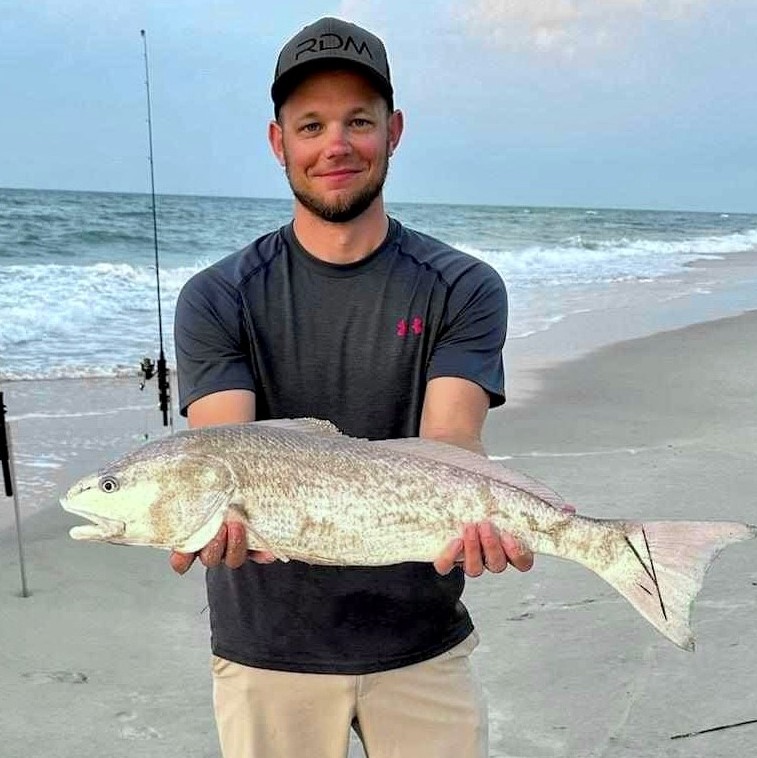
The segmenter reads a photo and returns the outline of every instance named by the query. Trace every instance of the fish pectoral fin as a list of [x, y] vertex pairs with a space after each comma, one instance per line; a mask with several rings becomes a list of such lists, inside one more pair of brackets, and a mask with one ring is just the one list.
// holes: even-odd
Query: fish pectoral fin
[[198, 552], [203, 548], [214, 538], [224, 521], [224, 509], [219, 509], [199, 529], [188, 537], [182, 542], [170, 545], [171, 549], [179, 552], [190, 553]]
[[274, 549], [266, 538], [252, 526], [246, 510], [244, 498], [238, 493], [233, 496], [226, 512], [225, 521], [243, 523], [247, 532], [247, 541], [248, 549], [253, 550], [264, 550], [269, 552], [282, 562], [289, 562], [289, 557]]

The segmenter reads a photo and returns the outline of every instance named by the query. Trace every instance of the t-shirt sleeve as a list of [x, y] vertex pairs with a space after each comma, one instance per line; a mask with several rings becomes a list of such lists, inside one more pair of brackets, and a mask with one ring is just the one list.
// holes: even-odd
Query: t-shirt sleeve
[[489, 394], [491, 408], [505, 403], [503, 351], [507, 327], [508, 308], [507, 295], [504, 283], [496, 271], [485, 263], [481, 262], [468, 270], [454, 283], [449, 293], [446, 318], [431, 357], [427, 373], [428, 379], [444, 376], [465, 378], [478, 384]]
[[233, 389], [244, 389], [255, 391], [255, 383], [250, 356], [249, 344], [244, 327], [245, 322], [239, 295], [236, 289], [209, 270], [196, 275], [185, 284], [177, 300], [174, 325], [174, 331], [180, 411], [186, 417], [188, 406], [197, 399], [215, 392]]

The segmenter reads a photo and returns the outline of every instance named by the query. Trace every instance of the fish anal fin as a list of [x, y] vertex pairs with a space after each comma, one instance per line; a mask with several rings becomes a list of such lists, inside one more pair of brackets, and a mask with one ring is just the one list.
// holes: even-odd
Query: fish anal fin
[[562, 511], [568, 507], [562, 496], [541, 482], [521, 472], [507, 468], [498, 463], [478, 454], [455, 445], [428, 439], [415, 437], [375, 441], [369, 444], [392, 450], [398, 454], [412, 455], [468, 470], [489, 477], [510, 487], [530, 493], [549, 505]]
[[312, 565], [331, 566], [345, 566], [344, 562], [340, 559], [316, 555], [310, 552], [300, 554], [295, 552], [291, 552], [288, 557], [288, 560], [298, 560]]

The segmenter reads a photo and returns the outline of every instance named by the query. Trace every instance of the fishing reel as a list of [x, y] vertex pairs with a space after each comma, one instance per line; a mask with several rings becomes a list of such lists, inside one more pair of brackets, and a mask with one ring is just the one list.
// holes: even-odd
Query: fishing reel
[[172, 418], [170, 413], [171, 403], [169, 371], [163, 351], [161, 350], [160, 355], [156, 364], [150, 357], [144, 357], [140, 363], [140, 371], [137, 373], [140, 378], [140, 391], [144, 390], [147, 382], [157, 375], [158, 384], [159, 405], [163, 418], [163, 426], [173, 426]]
[[140, 378], [140, 391], [144, 390], [146, 383], [155, 376], [155, 363], [150, 357], [144, 357], [140, 363], [140, 370], [138, 374]]

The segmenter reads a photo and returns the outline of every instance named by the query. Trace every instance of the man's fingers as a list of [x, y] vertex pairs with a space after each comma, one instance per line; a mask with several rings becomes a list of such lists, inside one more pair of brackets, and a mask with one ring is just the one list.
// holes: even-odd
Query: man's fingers
[[505, 553], [508, 561], [518, 570], [522, 572], [528, 571], [532, 568], [534, 561], [533, 553], [522, 545], [518, 540], [508, 533], [503, 533], [500, 538]]
[[177, 573], [181, 575], [187, 572], [192, 565], [196, 558], [196, 553], [181, 553], [173, 551], [170, 555], [169, 562], [172, 569]]
[[508, 561], [497, 529], [490, 521], [484, 521], [479, 526], [479, 532], [481, 545], [483, 550], [485, 567], [492, 573], [500, 573], [506, 569]]
[[475, 524], [466, 524], [464, 528], [463, 538], [464, 548], [464, 570], [467, 575], [473, 577], [478, 577], [483, 573], [484, 567], [478, 528]]
[[222, 561], [225, 551], [227, 539], [227, 526], [223, 524], [216, 535], [199, 553], [200, 561], [208, 568], [218, 566]]
[[[234, 569], [243, 565], [248, 558], [246, 526], [242, 521], [232, 519], [221, 526], [214, 538], [198, 553], [191, 554], [172, 552], [169, 561], [173, 570], [180, 574], [184, 573], [190, 568], [196, 557], [208, 568], [216, 567], [223, 563], [228, 567]], [[270, 563], [276, 558], [268, 552], [262, 552], [258, 560], [252, 553], [248, 554], [252, 559], [262, 563]]]
[[440, 556], [433, 563], [435, 570], [441, 575], [448, 575], [455, 565], [458, 558], [463, 551], [463, 541], [460, 537], [450, 541]]
[[448, 574], [456, 564], [462, 563], [466, 575], [473, 577], [481, 576], [485, 568], [494, 573], [503, 572], [509, 563], [522, 572], [527, 571], [532, 567], [534, 560], [533, 553], [509, 533], [500, 534], [494, 524], [485, 520], [479, 524], [465, 524], [463, 531], [463, 536], [450, 542], [433, 564], [437, 572], [442, 575]]
[[248, 556], [247, 545], [247, 537], [245, 525], [239, 521], [229, 521], [226, 525], [226, 533], [227, 535], [224, 562], [226, 566], [233, 569], [238, 568], [246, 562]]

